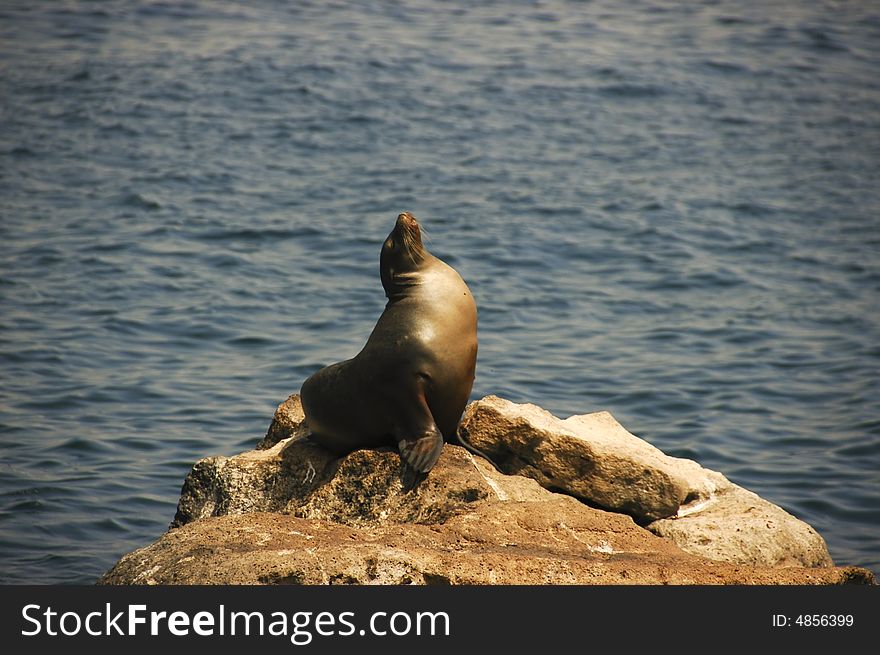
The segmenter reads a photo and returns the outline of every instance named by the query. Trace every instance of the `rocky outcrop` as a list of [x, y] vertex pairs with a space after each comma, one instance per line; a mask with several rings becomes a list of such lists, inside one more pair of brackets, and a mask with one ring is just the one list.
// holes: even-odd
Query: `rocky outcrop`
[[470, 404], [461, 423], [473, 444], [488, 455], [504, 473], [529, 476], [546, 488], [566, 493], [596, 507], [627, 514], [655, 534], [670, 539], [686, 551], [715, 560], [765, 566], [832, 566], [832, 561], [823, 538], [810, 526], [753, 493], [728, 481], [721, 473], [705, 469], [692, 460], [671, 457], [626, 430], [606, 411], [560, 419], [534, 405], [516, 404], [492, 395]]
[[384, 524], [442, 524], [454, 516], [471, 510], [474, 504], [490, 498], [521, 501], [546, 498], [547, 492], [533, 481], [523, 477], [502, 475], [486, 464], [480, 467], [465, 449], [453, 446], [446, 447], [442, 466], [436, 467], [420, 484], [413, 486], [402, 473], [398, 453], [388, 449], [356, 451], [341, 459], [306, 440], [289, 438], [266, 450], [253, 450], [234, 457], [210, 457], [197, 462], [185, 482], [172, 528], [210, 517], [258, 512], [272, 512], [354, 526], [376, 526]]
[[561, 420], [536, 405], [513, 403], [492, 395], [470, 404], [462, 421], [462, 428], [473, 445], [484, 452], [506, 473], [531, 477], [546, 488], [558, 490], [607, 510], [628, 514], [638, 521], [645, 522], [674, 515], [683, 503], [711, 495], [711, 481], [700, 479], [699, 466], [687, 460], [676, 460], [628, 432], [606, 411]]
[[823, 538], [808, 524], [797, 519], [782, 509], [751, 492], [730, 482], [719, 473], [715, 491], [709, 499], [681, 509], [676, 516], [652, 522], [645, 527], [653, 533], [670, 540], [688, 552], [715, 560], [776, 567], [801, 566], [813, 567], [832, 566], [832, 561]]
[[[422, 480], [407, 477], [395, 450], [361, 450], [339, 459], [306, 439], [299, 399], [293, 395], [280, 405], [261, 448], [232, 457], [210, 457], [197, 462], [185, 482], [172, 528], [155, 543], [123, 557], [100, 581], [106, 584], [261, 584], [265, 583], [372, 584], [834, 584], [874, 580], [865, 569], [831, 567], [821, 536], [783, 511], [691, 461], [671, 458], [627, 432], [606, 413], [560, 420], [534, 406], [516, 405], [491, 396], [470, 405], [463, 422], [472, 442], [494, 458], [503, 472], [458, 446], [447, 445], [433, 471]], [[804, 527], [817, 538], [811, 551], [803, 545]]]
[[295, 435], [303, 422], [305, 417], [299, 394], [291, 394], [286, 400], [277, 407], [266, 435], [257, 445], [258, 450], [270, 448], [280, 441]]
[[[190, 504], [191, 514], [178, 513], [179, 527], [170, 530], [155, 543], [123, 557], [101, 580], [101, 584], [756, 584], [834, 584], [869, 581], [868, 573], [860, 569], [828, 568], [817, 569], [752, 567], [716, 562], [686, 553], [674, 544], [639, 527], [627, 516], [590, 508], [572, 497], [547, 491], [530, 478], [504, 475], [458, 446], [447, 446], [434, 470], [422, 484], [408, 489], [401, 479], [399, 456], [390, 450], [360, 451], [343, 458], [328, 478], [316, 472], [317, 487], [290, 485], [287, 503], [277, 488], [262, 510], [253, 511], [255, 505], [208, 501]], [[296, 479], [310, 475], [309, 460], [316, 471], [323, 469], [313, 448], [290, 439], [268, 450], [203, 461], [197, 478], [220, 491], [229, 487], [259, 496], [278, 473], [299, 462]]]

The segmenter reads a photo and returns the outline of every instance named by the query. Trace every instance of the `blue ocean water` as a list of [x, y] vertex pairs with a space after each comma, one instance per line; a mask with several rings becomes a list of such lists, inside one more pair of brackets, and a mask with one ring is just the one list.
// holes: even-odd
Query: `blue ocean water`
[[318, 367], [356, 354], [385, 304], [377, 270], [379, 249], [398, 212], [411, 210], [427, 228], [431, 250], [462, 272], [479, 304], [481, 342], [474, 398], [492, 393], [545, 407], [560, 416], [607, 409], [630, 430], [673, 455], [693, 458], [810, 522], [825, 538], [836, 562], [880, 569], [880, 27], [880, 6], [863, 2], [609, 0], [458, 3], [437, 0], [274, 2], [145, 1], [19, 2], [0, 7], [0, 583], [92, 583], [123, 554], [158, 538], [171, 520], [182, 481], [195, 459], [249, 449], [263, 436], [276, 406]]

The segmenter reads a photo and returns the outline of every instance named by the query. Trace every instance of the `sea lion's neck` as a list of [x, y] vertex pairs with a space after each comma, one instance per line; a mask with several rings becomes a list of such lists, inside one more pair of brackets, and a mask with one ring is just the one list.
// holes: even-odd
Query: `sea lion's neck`
[[420, 289], [425, 285], [426, 276], [430, 276], [437, 265], [442, 266], [442, 262], [426, 251], [423, 251], [416, 268], [412, 270], [394, 272], [389, 276], [387, 284], [383, 284], [390, 305], [418, 294]]
[[422, 275], [420, 271], [394, 274], [391, 284], [385, 289], [389, 304], [397, 302], [413, 295], [417, 288], [423, 284]]

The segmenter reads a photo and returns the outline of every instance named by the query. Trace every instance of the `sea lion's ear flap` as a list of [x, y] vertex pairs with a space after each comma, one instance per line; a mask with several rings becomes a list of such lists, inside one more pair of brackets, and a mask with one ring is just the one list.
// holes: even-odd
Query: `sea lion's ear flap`
[[436, 425], [431, 424], [432, 431], [420, 437], [413, 439], [403, 439], [398, 442], [398, 447], [403, 461], [417, 473], [428, 473], [436, 463], [440, 456], [444, 444], [444, 440]]

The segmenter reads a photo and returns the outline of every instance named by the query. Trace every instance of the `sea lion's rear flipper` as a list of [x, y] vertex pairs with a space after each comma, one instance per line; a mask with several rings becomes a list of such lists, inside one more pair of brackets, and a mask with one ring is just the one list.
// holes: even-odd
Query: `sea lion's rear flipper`
[[501, 471], [500, 467], [485, 453], [476, 447], [470, 442], [468, 430], [459, 424], [456, 434], [456, 441], [469, 452], [483, 458], [491, 464], [497, 470]]

